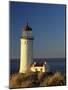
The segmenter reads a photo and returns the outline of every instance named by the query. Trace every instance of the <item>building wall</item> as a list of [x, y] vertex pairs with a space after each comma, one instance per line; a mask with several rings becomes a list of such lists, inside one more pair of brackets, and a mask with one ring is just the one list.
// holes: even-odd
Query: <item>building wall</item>
[[30, 70], [30, 65], [32, 64], [33, 58], [33, 40], [32, 40], [21, 38], [21, 49], [20, 53], [21, 51], [20, 56], [20, 71], [18, 72], [23, 73], [24, 73], [28, 71], [29, 68]]
[[45, 72], [45, 66], [39, 66], [41, 67], [35, 66], [37, 67], [32, 66], [31, 69], [31, 71], [36, 72], [36, 70], [40, 72]]

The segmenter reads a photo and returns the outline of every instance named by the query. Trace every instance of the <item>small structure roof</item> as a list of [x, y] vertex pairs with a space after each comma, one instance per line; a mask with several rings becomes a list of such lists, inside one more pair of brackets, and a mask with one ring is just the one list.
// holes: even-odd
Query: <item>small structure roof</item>
[[36, 66], [41, 67], [45, 64], [41, 63], [37, 63], [33, 66], [38, 67]]

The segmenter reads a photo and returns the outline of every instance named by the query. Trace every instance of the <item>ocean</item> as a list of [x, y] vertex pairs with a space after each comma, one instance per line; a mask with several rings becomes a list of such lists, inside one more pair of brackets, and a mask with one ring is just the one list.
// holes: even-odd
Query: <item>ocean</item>
[[[50, 72], [56, 72], [57, 71], [62, 73], [66, 73], [66, 59], [64, 58], [47, 58], [49, 59], [41, 58], [36, 58], [32, 61], [36, 61], [38, 64], [38, 62], [43, 63], [46, 61], [48, 68]], [[11, 59], [10, 62], [10, 66], [9, 64], [10, 68], [10, 74], [14, 73], [19, 72], [20, 59]]]

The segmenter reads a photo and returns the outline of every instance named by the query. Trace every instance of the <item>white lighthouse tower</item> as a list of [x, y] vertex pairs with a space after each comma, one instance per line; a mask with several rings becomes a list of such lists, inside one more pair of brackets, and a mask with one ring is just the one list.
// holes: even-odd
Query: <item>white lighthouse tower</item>
[[21, 42], [20, 56], [20, 68], [19, 73], [25, 73], [30, 70], [30, 67], [33, 61], [33, 42], [32, 29], [33, 28], [29, 27], [28, 22], [23, 29], [23, 32], [20, 40]]

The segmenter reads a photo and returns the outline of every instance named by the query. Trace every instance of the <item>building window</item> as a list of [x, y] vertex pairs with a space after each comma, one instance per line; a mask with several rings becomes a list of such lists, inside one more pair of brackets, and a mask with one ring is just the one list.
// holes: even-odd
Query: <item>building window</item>
[[42, 73], [42, 68], [40, 70]]
[[37, 72], [37, 68], [36, 67], [35, 72]]

